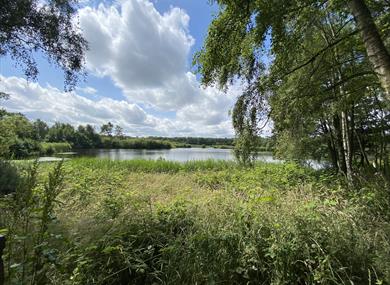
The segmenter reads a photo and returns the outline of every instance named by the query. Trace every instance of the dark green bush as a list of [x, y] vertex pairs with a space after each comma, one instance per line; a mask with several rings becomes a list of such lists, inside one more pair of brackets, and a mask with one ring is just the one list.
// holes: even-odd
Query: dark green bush
[[15, 191], [20, 181], [20, 177], [17, 168], [6, 161], [0, 159], [0, 196], [3, 195], [9, 194]]
[[16, 159], [30, 157], [28, 156], [36, 155], [39, 153], [40, 147], [39, 142], [35, 141], [31, 139], [21, 139], [17, 138], [13, 143], [13, 144], [9, 146], [9, 156]]

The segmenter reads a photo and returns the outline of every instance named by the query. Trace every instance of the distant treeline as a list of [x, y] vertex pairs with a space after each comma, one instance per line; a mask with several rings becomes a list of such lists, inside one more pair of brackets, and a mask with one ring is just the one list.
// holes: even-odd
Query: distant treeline
[[[196, 137], [149, 137], [150, 139], [162, 141], [167, 141], [171, 143], [176, 147], [185, 147], [200, 146], [205, 147], [226, 148], [233, 148], [235, 144], [235, 138], [218, 138]], [[256, 139], [257, 151], [273, 151], [274, 145], [274, 139], [270, 137], [257, 137]]]
[[[99, 134], [93, 125], [80, 125], [76, 128], [70, 124], [58, 122], [51, 126], [41, 120], [30, 121], [24, 115], [16, 113], [8, 113], [3, 110], [0, 114], [0, 157], [13, 158], [21, 158], [35, 155], [50, 154], [69, 151], [73, 149], [104, 148], [145, 149], [166, 149], [182, 147], [201, 147], [234, 148], [234, 138], [228, 138], [177, 137], [168, 138], [164, 137], [155, 137], [139, 138], [125, 136], [123, 130], [119, 125], [115, 126], [111, 123], [103, 124], [100, 128]], [[273, 148], [273, 138], [259, 138], [257, 143], [258, 147], [258, 151], [271, 151]]]
[[182, 145], [190, 147], [191, 145], [202, 146], [227, 146], [233, 147], [234, 145], [234, 139], [232, 138], [216, 138], [196, 137], [150, 137], [148, 138], [159, 140], [172, 142], [178, 145], [178, 146]]
[[156, 140], [148, 138], [132, 138], [124, 137], [120, 138], [114, 137], [108, 137], [102, 136], [101, 141], [100, 148], [111, 148], [134, 149], [169, 149], [174, 146], [168, 141]]
[[124, 136], [121, 127], [118, 126], [114, 127], [111, 123], [101, 126], [100, 135], [92, 125], [80, 125], [76, 128], [70, 124], [57, 122], [52, 126], [50, 126], [42, 120], [30, 121], [24, 115], [16, 113], [8, 113], [3, 110], [0, 114], [0, 157], [11, 158], [22, 158], [37, 155], [43, 155], [69, 151], [73, 149], [88, 148], [114, 148], [149, 149], [168, 149], [172, 147], [172, 143], [146, 138], [129, 138]]

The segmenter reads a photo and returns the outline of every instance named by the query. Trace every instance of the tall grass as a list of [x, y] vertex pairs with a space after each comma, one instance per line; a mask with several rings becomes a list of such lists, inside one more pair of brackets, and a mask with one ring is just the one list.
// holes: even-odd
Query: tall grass
[[[54, 218], [48, 223], [43, 240], [48, 244], [41, 253], [45, 256], [40, 272], [47, 284], [390, 284], [390, 235], [389, 194], [382, 186], [380, 178], [362, 179], [353, 190], [339, 178], [326, 173], [303, 168], [293, 164], [273, 164], [259, 163], [253, 168], [243, 168], [234, 162], [214, 161], [179, 163], [163, 161], [114, 161], [82, 158], [64, 162], [64, 187], [55, 200], [59, 202], [51, 213]], [[40, 168], [43, 172], [38, 180], [44, 183], [47, 172], [53, 172], [51, 164], [45, 164]]]
[[205, 160], [181, 162], [170, 161], [161, 159], [157, 160], [150, 160], [136, 159], [119, 161], [115, 161], [108, 159], [80, 158], [69, 160], [67, 163], [71, 168], [84, 168], [84, 167], [96, 169], [108, 169], [120, 171], [150, 172], [165, 173], [176, 173], [180, 171], [190, 172], [193, 171], [209, 171], [213, 170], [215, 171], [236, 168], [240, 166], [233, 161], [213, 160]]
[[59, 142], [53, 143], [47, 142], [42, 142], [40, 145], [40, 153], [50, 155], [55, 153], [71, 151], [72, 147], [69, 143], [65, 142]]

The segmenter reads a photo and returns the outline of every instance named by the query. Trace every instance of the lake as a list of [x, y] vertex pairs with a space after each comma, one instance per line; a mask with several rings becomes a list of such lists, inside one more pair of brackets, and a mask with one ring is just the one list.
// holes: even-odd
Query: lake
[[[234, 155], [231, 149], [200, 148], [199, 148], [175, 148], [171, 149], [155, 150], [131, 149], [95, 149], [79, 150], [76, 152], [69, 155], [60, 155], [64, 157], [71, 157], [75, 156], [80, 157], [93, 157], [105, 159], [119, 160], [142, 159], [152, 160], [163, 159], [173, 161], [184, 162], [194, 160], [205, 160], [209, 159], [222, 160], [234, 160]], [[260, 153], [258, 156], [258, 160], [268, 162], [279, 162], [279, 160], [273, 158], [272, 153]]]

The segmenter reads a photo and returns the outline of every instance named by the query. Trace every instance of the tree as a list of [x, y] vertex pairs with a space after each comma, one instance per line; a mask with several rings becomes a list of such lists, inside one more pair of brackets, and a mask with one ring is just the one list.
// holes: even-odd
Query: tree
[[0, 0], [0, 55], [9, 55], [23, 68], [25, 73], [28, 78], [35, 79], [38, 73], [38, 68], [33, 56], [33, 52], [40, 51], [44, 53], [50, 61], [54, 63], [64, 71], [65, 75], [65, 89], [72, 89], [78, 81], [79, 76], [83, 71], [84, 58], [87, 47], [87, 42], [82, 36], [74, 20], [77, 0], [50, 0], [46, 1], [34, 0], [22, 0], [18, 1]]
[[[237, 137], [235, 141], [234, 153], [236, 157], [239, 162], [245, 165], [251, 165], [255, 158], [255, 154], [257, 145], [256, 118], [256, 110], [253, 108], [248, 108], [248, 106], [243, 106], [249, 102], [245, 98], [245, 94], [239, 98], [233, 110], [233, 127], [235, 128]], [[245, 108], [246, 112], [242, 112]], [[247, 111], [250, 114], [246, 114]]]
[[[261, 129], [260, 122], [271, 118], [274, 124], [274, 134], [276, 138], [276, 153], [285, 158], [304, 160], [313, 157], [327, 157], [336, 169], [351, 181], [353, 177], [353, 168], [358, 157], [367, 157], [367, 151], [381, 158], [382, 164], [387, 156], [388, 131], [385, 119], [388, 115], [383, 108], [384, 92], [370, 64], [371, 60], [365, 52], [365, 44], [360, 37], [356, 26], [346, 8], [344, 1], [254, 1], [216, 1], [222, 7], [219, 14], [211, 23], [204, 47], [195, 57], [203, 84], [210, 85], [215, 83], [224, 88], [237, 79], [243, 79], [247, 88], [237, 101], [233, 115], [233, 125], [239, 138], [249, 137], [247, 129], [251, 130], [250, 139]], [[361, 131], [359, 124], [365, 126], [375, 113], [379, 114], [368, 131]], [[270, 52], [271, 62], [264, 60], [265, 51]], [[240, 146], [248, 149], [249, 143], [242, 143]], [[376, 132], [375, 139], [367, 132]], [[383, 30], [387, 29], [383, 22], [377, 21], [382, 24]], [[364, 165], [369, 165], [368, 160], [364, 159]]]
[[40, 141], [43, 141], [48, 133], [49, 129], [49, 126], [43, 121], [39, 119], [37, 119], [37, 120], [33, 122], [33, 126], [35, 134], [35, 138]]
[[115, 127], [114, 133], [115, 131], [115, 136], [119, 138], [123, 138], [124, 134], [123, 132], [123, 128], [121, 126], [117, 125]]
[[99, 134], [96, 133], [94, 127], [88, 124], [86, 126], [82, 126], [82, 125], [78, 126], [77, 130], [75, 134], [76, 138], [75, 145], [78, 148], [94, 148], [100, 145], [101, 142]]
[[6, 113], [0, 120], [0, 157], [12, 157], [19, 158], [26, 157], [31, 154], [39, 151], [39, 147], [38, 143], [34, 140], [35, 136], [34, 128], [32, 124], [27, 118], [20, 114]]
[[[0, 92], [0, 100], [5, 100], [9, 99], [9, 95], [3, 92]], [[6, 115], [7, 113], [5, 109], [1, 108], [0, 109], [0, 119]]]
[[106, 123], [108, 124], [103, 124], [101, 127], [101, 131], [100, 133], [107, 136], [111, 137], [112, 135], [113, 130], [114, 126], [111, 122]]
[[47, 140], [50, 142], [68, 142], [72, 144], [76, 142], [76, 132], [73, 126], [69, 124], [56, 122], [49, 130], [47, 136]]
[[195, 61], [198, 65], [204, 85], [216, 82], [223, 86], [236, 75], [250, 80], [264, 70], [264, 63], [260, 60], [268, 37], [272, 39], [271, 51], [286, 54], [292, 49], [300, 48], [301, 35], [318, 19], [322, 19], [325, 14], [344, 15], [345, 19], [355, 15], [357, 25], [350, 35], [345, 35], [313, 52], [310, 57], [303, 59], [295, 65], [285, 62], [289, 69], [285, 71], [286, 75], [312, 62], [330, 48], [337, 46], [350, 37], [362, 30], [362, 40], [373, 69], [377, 73], [388, 100], [390, 100], [389, 86], [390, 78], [390, 56], [378, 31], [380, 29], [385, 35], [390, 28], [387, 24], [390, 6], [388, 1], [370, 1], [371, 7], [375, 6], [376, 18], [382, 18], [386, 19], [379, 28], [375, 23], [365, 0], [336, 1], [312, 0], [299, 1], [285, 0], [265, 1], [253, 1], [247, 0], [241, 1], [215, 0], [221, 7], [218, 17], [215, 18], [210, 26], [204, 49], [196, 56]]
[[358, 27], [361, 31], [363, 40], [368, 57], [380, 81], [382, 86], [386, 92], [388, 100], [390, 100], [390, 55], [378, 31], [378, 29], [372, 17], [371, 13], [364, 0], [352, 0], [347, 3], [354, 17]]

